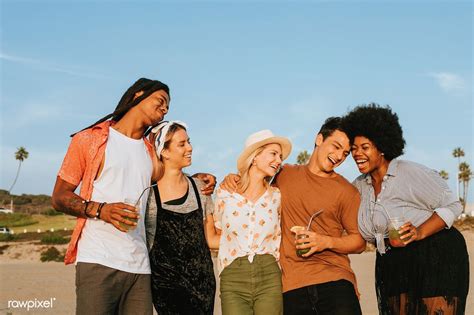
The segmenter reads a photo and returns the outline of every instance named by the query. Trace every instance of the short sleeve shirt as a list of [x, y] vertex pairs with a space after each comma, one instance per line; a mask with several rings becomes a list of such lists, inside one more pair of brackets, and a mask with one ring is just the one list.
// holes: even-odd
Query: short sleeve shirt
[[237, 193], [231, 193], [221, 189], [217, 189], [217, 194], [215, 202], [214, 219], [216, 228], [222, 230], [219, 249], [218, 260], [218, 268], [219, 274], [237, 258], [248, 256], [248, 260], [252, 263], [255, 255], [270, 254], [274, 256], [276, 260], [279, 260], [279, 251], [281, 238], [280, 217], [280, 209], [281, 197], [279, 189], [275, 187], [269, 187], [265, 193], [254, 203]]
[[307, 258], [297, 257], [294, 239], [294, 235], [290, 229], [295, 225], [306, 226], [312, 214], [321, 209], [325, 210], [312, 221], [310, 229], [315, 232], [333, 237], [340, 237], [346, 234], [359, 234], [357, 222], [357, 215], [360, 202], [358, 190], [340, 175], [330, 178], [321, 177], [314, 174], [310, 171], [307, 165], [285, 165], [282, 169], [277, 178], [276, 184], [280, 189], [282, 197], [282, 216], [281, 220], [282, 236], [280, 264], [282, 268], [282, 283], [284, 292], [311, 285], [325, 283], [344, 279], [352, 282], [357, 293], [356, 277], [350, 266], [350, 261], [348, 255], [329, 250], [316, 253]]

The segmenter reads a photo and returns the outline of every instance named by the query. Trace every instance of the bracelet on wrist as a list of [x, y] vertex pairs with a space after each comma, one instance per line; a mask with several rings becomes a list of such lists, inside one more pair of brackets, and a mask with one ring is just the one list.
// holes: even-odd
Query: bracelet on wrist
[[84, 211], [84, 215], [88, 218], [93, 218], [93, 216], [90, 216], [88, 212], [87, 212], [89, 205], [92, 202], [89, 200], [82, 200], [82, 204], [85, 204]]
[[100, 219], [101, 211], [103, 207], [106, 203], [107, 202], [102, 202], [104, 203], [100, 203], [99, 205], [96, 213], [95, 216], [96, 219]]

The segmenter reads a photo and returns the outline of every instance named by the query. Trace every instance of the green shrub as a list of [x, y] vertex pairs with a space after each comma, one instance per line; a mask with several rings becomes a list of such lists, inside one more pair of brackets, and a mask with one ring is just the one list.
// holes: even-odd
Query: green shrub
[[41, 244], [65, 244], [69, 242], [69, 239], [65, 238], [62, 236], [56, 233], [46, 233], [41, 239]]
[[30, 225], [38, 223], [38, 221], [35, 221], [31, 215], [27, 214], [19, 213], [15, 213], [7, 214], [1, 213], [0, 216], [0, 226], [13, 227], [18, 227]]
[[13, 204], [16, 205], [23, 205], [32, 203], [32, 198], [30, 196], [23, 194], [20, 196], [13, 196]]
[[58, 249], [54, 247], [49, 247], [49, 248], [41, 253], [41, 258], [39, 259], [43, 262], [52, 261], [60, 262], [64, 260], [64, 254], [60, 253]]
[[32, 204], [35, 205], [40, 205], [51, 204], [51, 197], [46, 195], [27, 195], [28, 197], [32, 199]]
[[12, 241], [18, 239], [18, 235], [14, 234], [0, 234], [0, 242], [5, 242]]
[[55, 209], [51, 208], [48, 209], [42, 212], [43, 215], [51, 216], [64, 215], [64, 213], [56, 211]]

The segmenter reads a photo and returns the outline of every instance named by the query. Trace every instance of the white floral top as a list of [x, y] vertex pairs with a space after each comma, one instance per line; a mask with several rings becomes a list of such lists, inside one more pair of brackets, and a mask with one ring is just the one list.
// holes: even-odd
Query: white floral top
[[275, 187], [269, 187], [265, 193], [254, 203], [237, 193], [231, 193], [218, 188], [215, 203], [215, 210], [214, 214], [215, 227], [222, 230], [218, 256], [218, 270], [220, 274], [224, 268], [230, 265], [235, 258], [248, 256], [248, 260], [252, 263], [253, 259], [256, 254], [272, 254], [278, 262], [279, 258], [279, 251], [281, 238], [280, 217], [280, 213], [281, 195], [279, 189]]

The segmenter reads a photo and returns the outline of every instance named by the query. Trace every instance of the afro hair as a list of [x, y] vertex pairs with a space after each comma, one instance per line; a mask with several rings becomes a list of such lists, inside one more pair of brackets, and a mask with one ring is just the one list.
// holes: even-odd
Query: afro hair
[[390, 161], [402, 155], [404, 152], [405, 141], [403, 135], [402, 127], [400, 126], [397, 114], [393, 112], [390, 106], [381, 106], [375, 103], [371, 103], [367, 105], [359, 105], [352, 110], [344, 117], [343, 122], [344, 129], [348, 136], [352, 145], [356, 136], [362, 136], [367, 138], [372, 141], [379, 151], [383, 152], [386, 159]]

